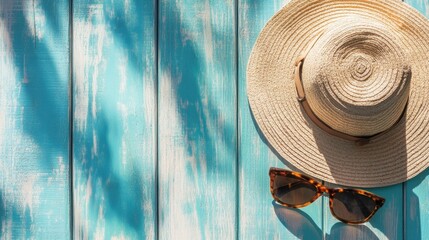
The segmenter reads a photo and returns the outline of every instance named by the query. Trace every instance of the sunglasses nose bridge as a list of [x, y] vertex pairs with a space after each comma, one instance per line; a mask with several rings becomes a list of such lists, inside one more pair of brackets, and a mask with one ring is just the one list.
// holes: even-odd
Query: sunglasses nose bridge
[[327, 187], [323, 186], [319, 186], [319, 190], [324, 194], [329, 194], [329, 189]]

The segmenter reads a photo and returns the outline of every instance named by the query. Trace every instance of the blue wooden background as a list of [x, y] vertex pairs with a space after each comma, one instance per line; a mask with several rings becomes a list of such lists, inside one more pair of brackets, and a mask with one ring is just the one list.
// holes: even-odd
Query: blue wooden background
[[[387, 199], [386, 204], [368, 224], [356, 226], [342, 224], [330, 215], [327, 199], [320, 199], [308, 207], [298, 210], [287, 209], [274, 203], [269, 192], [268, 170], [270, 166], [284, 167], [282, 162], [261, 138], [250, 113], [246, 93], [246, 67], [250, 52], [258, 34], [270, 17], [288, 2], [281, 0], [44, 0], [0, 0], [0, 239], [300, 239], [429, 239], [429, 170], [403, 184], [371, 190]], [[429, 0], [407, 0], [406, 2], [428, 16]]]

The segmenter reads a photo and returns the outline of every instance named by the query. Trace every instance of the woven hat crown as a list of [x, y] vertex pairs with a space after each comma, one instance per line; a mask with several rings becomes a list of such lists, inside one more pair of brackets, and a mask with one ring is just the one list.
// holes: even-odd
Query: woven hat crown
[[407, 64], [406, 54], [399, 37], [388, 25], [364, 17], [351, 14], [330, 24], [328, 28], [318, 36], [305, 57], [302, 70], [302, 81], [308, 103], [316, 116], [328, 126], [340, 132], [355, 136], [370, 136], [385, 131], [394, 125], [403, 114], [408, 98], [410, 85], [411, 69]]
[[272, 17], [258, 36], [249, 59], [247, 71], [247, 90], [249, 102], [254, 119], [267, 142], [284, 160], [305, 173], [328, 182], [351, 186], [364, 187], [387, 186], [410, 179], [429, 167], [429, 150], [428, 146], [429, 126], [429, 83], [428, 79], [429, 65], [429, 20], [408, 5], [400, 0], [292, 0]]

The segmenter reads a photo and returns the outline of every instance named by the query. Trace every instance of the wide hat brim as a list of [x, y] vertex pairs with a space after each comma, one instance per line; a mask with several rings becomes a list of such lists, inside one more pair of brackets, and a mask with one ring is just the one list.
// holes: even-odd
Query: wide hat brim
[[[275, 150], [287, 161], [305, 173], [325, 181], [342, 185], [361, 187], [380, 187], [403, 182], [415, 176], [427, 168], [429, 164], [429, 97], [429, 21], [413, 8], [398, 0], [293, 0], [269, 20], [257, 39], [251, 54], [247, 70], [247, 84], [248, 98], [254, 118], [265, 137]], [[342, 18], [348, 14], [356, 14], [382, 22], [392, 27], [405, 47], [404, 51], [412, 70], [412, 76], [408, 104], [405, 114], [397, 125], [384, 134], [376, 137], [367, 145], [360, 146], [352, 142], [331, 135], [322, 130], [309, 119], [298, 102], [294, 79], [295, 61], [317, 35], [333, 22]]]

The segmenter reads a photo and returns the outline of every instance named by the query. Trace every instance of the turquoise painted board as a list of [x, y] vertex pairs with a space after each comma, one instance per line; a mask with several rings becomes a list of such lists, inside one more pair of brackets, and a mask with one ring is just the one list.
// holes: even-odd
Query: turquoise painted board
[[0, 239], [68, 239], [70, 234], [69, 207], [69, 120], [68, 113], [69, 37], [68, 30], [69, 4], [66, 0], [50, 1], [14, 1], [0, 0]]
[[152, 239], [156, 237], [156, 221], [157, 217], [156, 188], [156, 97], [155, 5], [153, 1], [130, 0], [126, 1], [99, 1], [75, 0], [73, 4], [73, 130], [74, 180], [73, 184], [74, 196], [74, 238], [81, 239]]
[[426, 227], [429, 226], [429, 205], [427, 204], [429, 201], [429, 171], [428, 169], [411, 180], [405, 183], [404, 193], [405, 197], [404, 211], [405, 215], [404, 232], [406, 233], [405, 238], [408, 239], [414, 239], [418, 240], [423, 239], [429, 239], [429, 232]]
[[272, 166], [288, 168], [269, 146], [259, 131], [252, 117], [248, 102], [246, 88], [246, 67], [253, 46], [259, 33], [267, 22], [287, 2], [281, 1], [249, 0], [239, 0], [238, 10], [239, 22], [238, 28], [239, 62], [239, 110], [240, 134], [239, 149], [240, 153], [239, 160], [239, 217], [239, 239], [321, 239], [324, 235], [322, 212], [326, 204], [322, 205], [321, 198], [306, 208], [295, 210], [283, 207], [273, 202], [269, 189], [269, 181], [268, 170]]
[[236, 156], [237, 129], [236, 90], [236, 69], [235, 6], [234, 1], [168, 0], [160, 0], [159, 5], [159, 16], [158, 20], [159, 32], [159, 79], [158, 97], [159, 115], [158, 121], [159, 127], [158, 143], [159, 147], [159, 239], [234, 239], [237, 233], [236, 198], [237, 193]]
[[[404, 185], [404, 198], [405, 202], [404, 207], [404, 213], [405, 221], [404, 226], [405, 238], [408, 239], [418, 240], [423, 239], [429, 239], [429, 232], [427, 226], [429, 226], [429, 170], [427, 170], [411, 180], [406, 182]], [[415, 8], [421, 13], [427, 17], [429, 17], [429, 0], [405, 0], [405, 2]]]
[[[239, 0], [216, 1], [212, 0], [111, 1], [95, 0], [0, 0], [0, 239], [414, 239], [429, 239], [429, 233], [425, 228], [429, 223], [429, 169], [406, 183], [383, 188], [367, 189], [386, 198], [386, 203], [369, 223], [355, 226], [343, 224], [331, 216], [326, 196], [306, 208], [295, 210], [279, 206], [273, 201], [269, 191], [268, 167], [292, 167], [270, 148], [253, 119], [248, 103], [246, 89], [246, 67], [253, 45], [266, 22], [289, 1]], [[429, 0], [405, 0], [428, 17]]]

